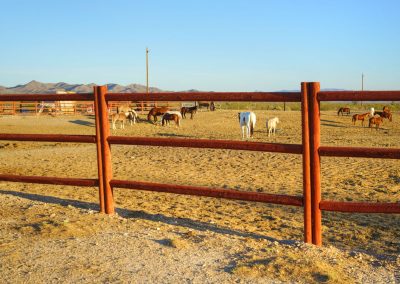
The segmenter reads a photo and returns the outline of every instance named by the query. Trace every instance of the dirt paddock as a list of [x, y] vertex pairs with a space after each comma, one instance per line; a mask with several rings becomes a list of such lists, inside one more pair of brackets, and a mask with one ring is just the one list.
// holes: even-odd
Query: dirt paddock
[[[395, 283], [395, 278], [400, 276], [400, 216], [380, 214], [355, 214], [323, 212], [323, 247], [319, 248], [303, 244], [303, 223], [302, 208], [296, 207], [138, 191], [115, 188], [114, 193], [117, 214], [113, 216], [98, 214], [98, 193], [96, 188], [57, 186], [0, 182], [0, 273], [5, 283], [106, 282], [131, 283], [177, 283], [278, 283], [282, 282], [365, 283]], [[296, 195], [302, 195], [302, 155], [225, 150], [112, 145], [113, 178], [122, 179], [226, 188], [247, 191]], [[385, 202], [400, 202], [400, 161], [387, 159], [331, 158], [323, 157], [321, 163], [322, 198], [327, 200]], [[0, 173], [7, 174], [91, 178], [97, 178], [96, 145], [68, 143], [41, 143], [0, 141]], [[110, 130], [113, 135], [241, 140], [241, 135], [237, 119], [237, 111], [222, 110], [213, 112], [201, 111], [192, 119], [183, 119], [181, 127], [154, 125], [144, 121], [124, 129]], [[334, 111], [321, 112], [321, 145], [380, 147], [400, 148], [400, 114], [394, 113], [392, 122], [386, 120], [379, 130], [362, 127], [360, 122], [352, 126], [351, 116], [338, 116]], [[34, 133], [95, 134], [94, 118], [90, 116], [42, 116], [37, 117], [27, 116], [0, 116], [1, 133]], [[301, 144], [301, 116], [299, 111], [256, 111], [257, 121], [253, 141]], [[275, 116], [280, 119], [276, 136], [269, 137], [265, 126], [266, 118]]]

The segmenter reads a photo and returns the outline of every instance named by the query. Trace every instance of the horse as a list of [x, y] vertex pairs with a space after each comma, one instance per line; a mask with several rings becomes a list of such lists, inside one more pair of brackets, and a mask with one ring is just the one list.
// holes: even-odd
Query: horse
[[167, 107], [153, 107], [149, 112], [147, 117], [148, 121], [151, 121], [151, 116], [153, 116], [155, 123], [157, 120], [157, 116], [159, 116], [164, 114], [170, 109]]
[[238, 117], [240, 125], [242, 132], [242, 139], [246, 138], [245, 137], [245, 129], [246, 131], [246, 137], [249, 138], [253, 137], [254, 130], [256, 122], [256, 115], [252, 112], [239, 112], [238, 115]]
[[275, 118], [267, 119], [266, 125], [268, 130], [268, 138], [273, 132], [274, 136], [275, 136], [277, 124], [280, 123], [279, 118], [277, 117], [273, 117]]
[[370, 116], [373, 117], [375, 113], [375, 111], [373, 107], [371, 107], [370, 110]]
[[390, 114], [390, 108], [388, 106], [384, 106], [383, 108], [383, 112], [389, 112]]
[[[178, 116], [180, 120], [182, 119], [182, 115], [181, 112], [177, 111], [174, 111], [170, 110], [168, 111], [163, 115], [162, 116], [160, 123], [162, 123], [162, 119], [164, 115], [169, 114], [174, 114]], [[167, 119], [166, 124], [169, 124], [169, 120], [168, 121]]]
[[127, 118], [129, 119], [130, 123], [130, 125], [134, 124], [139, 121], [139, 117], [135, 110], [134, 110], [128, 105], [120, 105], [122, 106], [117, 106], [117, 113], [124, 113]]
[[186, 113], [190, 113], [191, 115], [190, 119], [191, 118], [192, 120], [194, 115], [197, 111], [198, 107], [196, 104], [196, 106], [190, 107], [182, 107], [181, 109], [181, 113], [183, 118], [186, 118]]
[[205, 102], [199, 101], [197, 103], [198, 108], [201, 109], [199, 108], [206, 107], [208, 111], [210, 107], [210, 103], [209, 102]]
[[378, 112], [378, 111], [374, 113], [378, 115], [382, 118], [387, 118], [391, 123], [392, 121], [392, 113], [390, 111], [386, 111]]
[[350, 113], [350, 108], [348, 107], [340, 107], [337, 114], [338, 114], [338, 117], [340, 113], [341, 113], [343, 117], [343, 113], [347, 113], [348, 116]]
[[210, 103], [210, 111], [215, 111], [216, 107], [215, 108], [215, 104], [212, 100]]
[[125, 113], [116, 113], [111, 115], [112, 125], [112, 129], [116, 129], [116, 122], [119, 121], [121, 122], [121, 129], [124, 129], [125, 122], [127, 119], [127, 115], [126, 117]]
[[132, 110], [130, 106], [126, 104], [122, 105], [117, 106], [117, 113], [127, 113]]
[[180, 122], [181, 118], [178, 114], [174, 113], [165, 113], [162, 117], [162, 126], [166, 125], [168, 121], [175, 121], [177, 127], [181, 126], [180, 125]]
[[376, 130], [378, 130], [378, 129], [381, 124], [383, 124], [383, 118], [381, 117], [373, 117], [369, 119], [369, 126], [371, 129], [374, 124], [376, 126]]
[[365, 113], [363, 114], [356, 114], [352, 116], [352, 121], [354, 125], [355, 125], [355, 124], [357, 120], [361, 120], [362, 122], [362, 127], [364, 124], [364, 120], [371, 114], [369, 113]]

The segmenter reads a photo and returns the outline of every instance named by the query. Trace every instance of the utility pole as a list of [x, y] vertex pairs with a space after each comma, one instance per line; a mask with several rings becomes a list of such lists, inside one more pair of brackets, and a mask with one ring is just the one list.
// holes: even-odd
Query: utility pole
[[[362, 72], [362, 78], [361, 87], [361, 91], [365, 90], [364, 89], [364, 75]], [[362, 100], [361, 102], [361, 107], [362, 105]]]
[[149, 92], [149, 87], [148, 72], [148, 55], [149, 51], [147, 47], [146, 48], [146, 91], [148, 96]]

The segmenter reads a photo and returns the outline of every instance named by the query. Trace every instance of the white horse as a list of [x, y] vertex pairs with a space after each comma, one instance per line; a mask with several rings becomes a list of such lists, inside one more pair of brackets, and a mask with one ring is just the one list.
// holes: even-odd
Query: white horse
[[250, 138], [253, 136], [255, 126], [256, 122], [256, 115], [252, 112], [239, 112], [238, 115], [240, 125], [242, 132], [242, 139], [244, 139], [245, 137], [245, 130], [246, 132], [246, 138]]
[[[127, 119], [128, 118], [130, 122], [130, 124], [131, 126], [133, 121], [133, 124], [137, 124], [135, 123], [139, 121], [139, 119], [138, 115], [135, 110], [131, 109], [128, 113]], [[125, 115], [127, 115], [126, 112]]]
[[370, 117], [374, 117], [375, 111], [373, 107], [371, 107], [370, 110]]
[[279, 118], [277, 117], [273, 117], [275, 118], [267, 119], [266, 126], [268, 130], [268, 138], [273, 132], [274, 136], [275, 136], [277, 124], [280, 123]]

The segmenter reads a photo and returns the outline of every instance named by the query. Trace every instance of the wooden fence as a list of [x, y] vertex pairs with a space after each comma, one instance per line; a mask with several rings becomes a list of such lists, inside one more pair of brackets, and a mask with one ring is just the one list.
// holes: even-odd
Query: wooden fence
[[[300, 92], [206, 92], [184, 93], [132, 93], [128, 94], [108, 93], [106, 86], [94, 87], [94, 92], [85, 94], [24, 94], [0, 95], [0, 102], [19, 101], [44, 101], [48, 100], [67, 101], [94, 101], [96, 135], [61, 135], [39, 134], [0, 134], [0, 140], [28, 141], [96, 143], [97, 147], [98, 179], [5, 175], [0, 173], [0, 181], [81, 186], [99, 186], [100, 211], [109, 214], [114, 213], [113, 188], [121, 188], [223, 198], [303, 207], [304, 215], [304, 242], [322, 245], [321, 224], [321, 211], [329, 211], [369, 213], [381, 213], [400, 214], [400, 202], [390, 203], [342, 202], [321, 200], [320, 156], [325, 156], [400, 159], [400, 149], [320, 146], [320, 111], [319, 102], [324, 101], [400, 101], [400, 91], [358, 91], [322, 92], [318, 82], [302, 82]], [[287, 153], [303, 155], [303, 196], [269, 194], [254, 192], [246, 192], [228, 189], [177, 185], [113, 179], [111, 163], [111, 144], [158, 146], [225, 149]], [[302, 122], [302, 144], [288, 144], [219, 140], [110, 136], [110, 128], [108, 114], [108, 103], [122, 101], [207, 101], [280, 102], [301, 102]]]
[[[0, 101], [0, 115], [39, 115], [43, 113], [47, 113], [56, 115], [59, 114], [67, 115], [88, 114], [94, 114], [94, 105], [93, 101], [82, 101], [78, 102], [74, 101], [55, 101], [53, 100], [57, 97], [51, 94], [53, 101], [46, 102], [47, 101]], [[136, 102], [128, 101], [119, 101], [117, 102], [108, 102], [108, 105], [110, 112], [116, 112], [118, 106], [123, 105], [128, 105], [137, 111], [144, 112], [149, 111], [152, 107], [157, 106], [157, 101], [140, 101]], [[170, 107], [177, 110], [181, 108], [181, 104], [170, 102], [165, 102], [163, 105]]]

